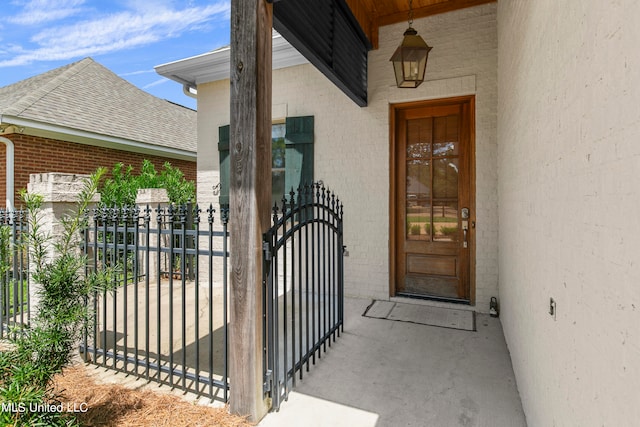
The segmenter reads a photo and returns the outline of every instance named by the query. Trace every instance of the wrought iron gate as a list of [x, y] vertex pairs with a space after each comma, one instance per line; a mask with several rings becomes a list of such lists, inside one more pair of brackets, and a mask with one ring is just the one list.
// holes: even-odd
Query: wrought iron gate
[[297, 189], [297, 193], [292, 190], [288, 199], [284, 199], [280, 207], [273, 206], [273, 227], [264, 235], [263, 246], [264, 261], [263, 294], [263, 309], [265, 391], [271, 396], [273, 409], [278, 410], [282, 399], [286, 399], [291, 388], [296, 386], [296, 375], [301, 381], [304, 371], [309, 371], [310, 365], [316, 362], [341, 332], [344, 319], [344, 285], [343, 206], [339, 199], [320, 182]]

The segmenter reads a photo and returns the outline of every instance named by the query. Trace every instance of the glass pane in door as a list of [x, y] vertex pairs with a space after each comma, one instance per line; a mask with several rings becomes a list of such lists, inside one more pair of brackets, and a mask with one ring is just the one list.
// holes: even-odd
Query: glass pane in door
[[442, 158], [433, 160], [433, 197], [440, 199], [444, 198], [449, 199], [457, 199], [458, 195], [458, 178], [459, 170], [457, 158]]
[[459, 230], [458, 221], [458, 204], [456, 200], [455, 202], [434, 202], [433, 209], [433, 215], [434, 233], [433, 240], [440, 242], [454, 242], [458, 241]]
[[457, 115], [441, 117], [434, 118], [433, 153], [434, 151], [434, 156], [440, 156], [459, 155], [459, 124]]
[[422, 159], [418, 160], [412, 159], [407, 161], [406, 200], [406, 236], [408, 240], [430, 240], [431, 232], [431, 210], [430, 206], [431, 186], [431, 172], [430, 161]]

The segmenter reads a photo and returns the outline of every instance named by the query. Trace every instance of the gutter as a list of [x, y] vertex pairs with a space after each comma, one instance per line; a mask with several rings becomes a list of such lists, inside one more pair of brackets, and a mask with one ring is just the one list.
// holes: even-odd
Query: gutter
[[188, 83], [183, 83], [183, 93], [187, 96], [192, 98], [197, 99], [197, 88], [194, 83], [190, 83], [186, 82]]
[[192, 98], [197, 99], [197, 88], [192, 85], [193, 84], [184, 84], [183, 87], [183, 93], [188, 96]]
[[4, 143], [6, 147], [6, 202], [5, 209], [9, 211], [13, 211], [14, 207], [14, 145], [12, 141], [4, 137], [0, 136], [0, 142]]
[[[215, 50], [191, 57], [155, 66], [154, 68], [157, 74], [182, 84], [184, 93], [194, 98], [194, 90], [200, 84], [223, 80], [230, 78], [230, 47], [226, 46]], [[272, 68], [277, 69], [310, 63], [304, 56], [303, 56], [280, 35], [274, 32], [272, 40]]]

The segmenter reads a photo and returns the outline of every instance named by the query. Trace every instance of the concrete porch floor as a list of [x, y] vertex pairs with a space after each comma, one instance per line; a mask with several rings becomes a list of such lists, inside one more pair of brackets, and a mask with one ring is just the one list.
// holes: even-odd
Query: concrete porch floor
[[304, 372], [304, 378], [290, 394], [288, 401], [283, 402], [279, 411], [268, 414], [258, 425], [262, 427], [283, 426], [347, 426], [351, 427], [416, 426], [503, 426], [508, 427], [527, 426], [516, 384], [510, 358], [499, 319], [479, 314], [476, 319], [477, 332], [470, 332], [388, 320], [363, 317], [363, 313], [372, 300], [346, 298], [345, 303], [345, 331], [309, 372]]

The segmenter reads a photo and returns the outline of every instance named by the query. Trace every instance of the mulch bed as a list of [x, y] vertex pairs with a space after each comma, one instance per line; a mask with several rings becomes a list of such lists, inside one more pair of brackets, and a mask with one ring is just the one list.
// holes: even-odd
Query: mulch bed
[[55, 378], [56, 390], [60, 397], [60, 401], [79, 408], [82, 403], [87, 412], [77, 414], [79, 420], [83, 426], [116, 426], [120, 427], [147, 426], [159, 427], [164, 426], [203, 426], [244, 427], [253, 426], [243, 417], [230, 415], [226, 408], [215, 408], [191, 403], [176, 396], [158, 393], [148, 390], [131, 389], [115, 384], [98, 384], [86, 371], [84, 365], [73, 365]]

